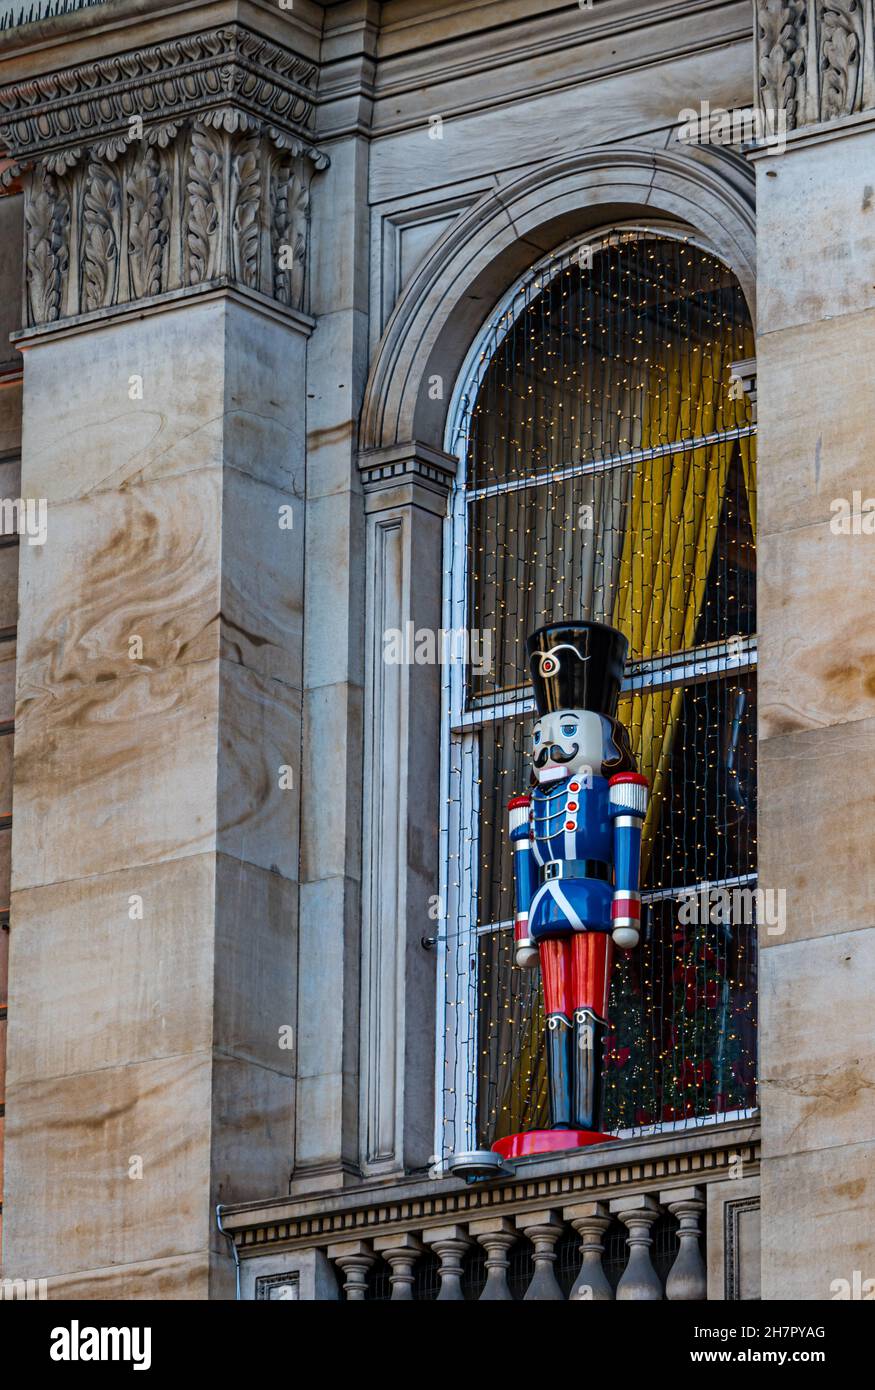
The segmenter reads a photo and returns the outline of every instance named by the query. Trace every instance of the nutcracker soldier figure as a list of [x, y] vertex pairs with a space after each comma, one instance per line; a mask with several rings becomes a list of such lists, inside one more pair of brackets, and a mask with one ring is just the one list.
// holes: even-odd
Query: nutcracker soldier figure
[[579, 622], [544, 626], [529, 637], [527, 647], [538, 717], [533, 729], [532, 790], [509, 801], [509, 831], [513, 849], [516, 899], [515, 962], [523, 970], [540, 964], [545, 1012], [550, 1128], [499, 1139], [492, 1148], [505, 1159], [602, 1142], [612, 1137], [599, 1132], [601, 1062], [613, 949], [631, 950], [638, 944], [640, 925], [639, 871], [641, 834], [647, 807], [648, 781], [637, 773], [627, 733], [615, 716], [628, 643], [620, 632], [598, 622]]

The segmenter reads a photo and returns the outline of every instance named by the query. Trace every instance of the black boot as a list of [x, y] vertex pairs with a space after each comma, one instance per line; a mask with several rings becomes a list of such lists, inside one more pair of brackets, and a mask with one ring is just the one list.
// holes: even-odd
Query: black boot
[[577, 1009], [574, 1018], [573, 1119], [574, 1127], [583, 1130], [600, 1130], [602, 1041], [605, 1024], [588, 1009]]
[[548, 1016], [546, 1034], [548, 1085], [551, 1129], [565, 1129], [571, 1126], [573, 1028], [569, 1019], [560, 1013]]

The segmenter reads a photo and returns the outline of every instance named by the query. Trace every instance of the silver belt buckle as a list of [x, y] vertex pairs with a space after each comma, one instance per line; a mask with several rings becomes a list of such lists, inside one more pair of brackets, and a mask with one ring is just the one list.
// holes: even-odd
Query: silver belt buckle
[[550, 880], [562, 878], [562, 868], [563, 866], [561, 861], [549, 861], [545, 867], [545, 880]]

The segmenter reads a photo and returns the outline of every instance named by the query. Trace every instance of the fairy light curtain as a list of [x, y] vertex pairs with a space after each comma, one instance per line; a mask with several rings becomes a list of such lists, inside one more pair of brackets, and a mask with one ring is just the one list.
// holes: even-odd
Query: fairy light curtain
[[755, 1104], [755, 925], [750, 921], [681, 922], [677, 895], [703, 885], [751, 888], [755, 881], [755, 732], [754, 437], [747, 401], [732, 381], [729, 364], [754, 355], [750, 320], [740, 288], [725, 266], [697, 246], [674, 236], [620, 230], [583, 253], [578, 246], [531, 273], [493, 324], [460, 406], [454, 448], [466, 458], [465, 480], [456, 490], [448, 588], [454, 621], [491, 635], [492, 665], [446, 680], [449, 727], [444, 834], [448, 911], [442, 947], [447, 998], [443, 1068], [445, 1152], [546, 1122], [546, 1096], [538, 977], [512, 968], [513, 878], [504, 807], [509, 796], [527, 788], [531, 709], [525, 663], [525, 636], [542, 623], [587, 617], [618, 625], [630, 639], [630, 659], [620, 713], [653, 793], [644, 842], [646, 927], [642, 948], [615, 969], [606, 1052], [606, 1127], [621, 1132], [744, 1109]]

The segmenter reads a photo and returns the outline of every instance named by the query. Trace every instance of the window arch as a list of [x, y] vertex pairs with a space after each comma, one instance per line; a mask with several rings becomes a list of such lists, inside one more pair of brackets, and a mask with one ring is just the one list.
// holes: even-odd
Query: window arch
[[438, 1056], [439, 1148], [446, 1155], [543, 1122], [546, 1100], [538, 978], [512, 969], [512, 870], [503, 809], [509, 796], [526, 788], [530, 703], [524, 652], [527, 633], [550, 620], [592, 618], [618, 625], [630, 639], [630, 655], [620, 713], [654, 791], [645, 831], [647, 930], [641, 950], [615, 969], [605, 1073], [606, 1128], [622, 1133], [744, 1110], [755, 1104], [755, 925], [748, 918], [755, 871], [755, 426], [731, 364], [754, 356], [751, 319], [735, 276], [709, 250], [672, 228], [623, 227], [553, 253], [516, 284], [469, 356], [451, 411], [446, 446], [462, 460], [448, 524], [445, 600], [446, 626], [471, 632], [471, 660], [445, 668], [441, 899], [447, 909], [439, 942], [443, 1024]]

